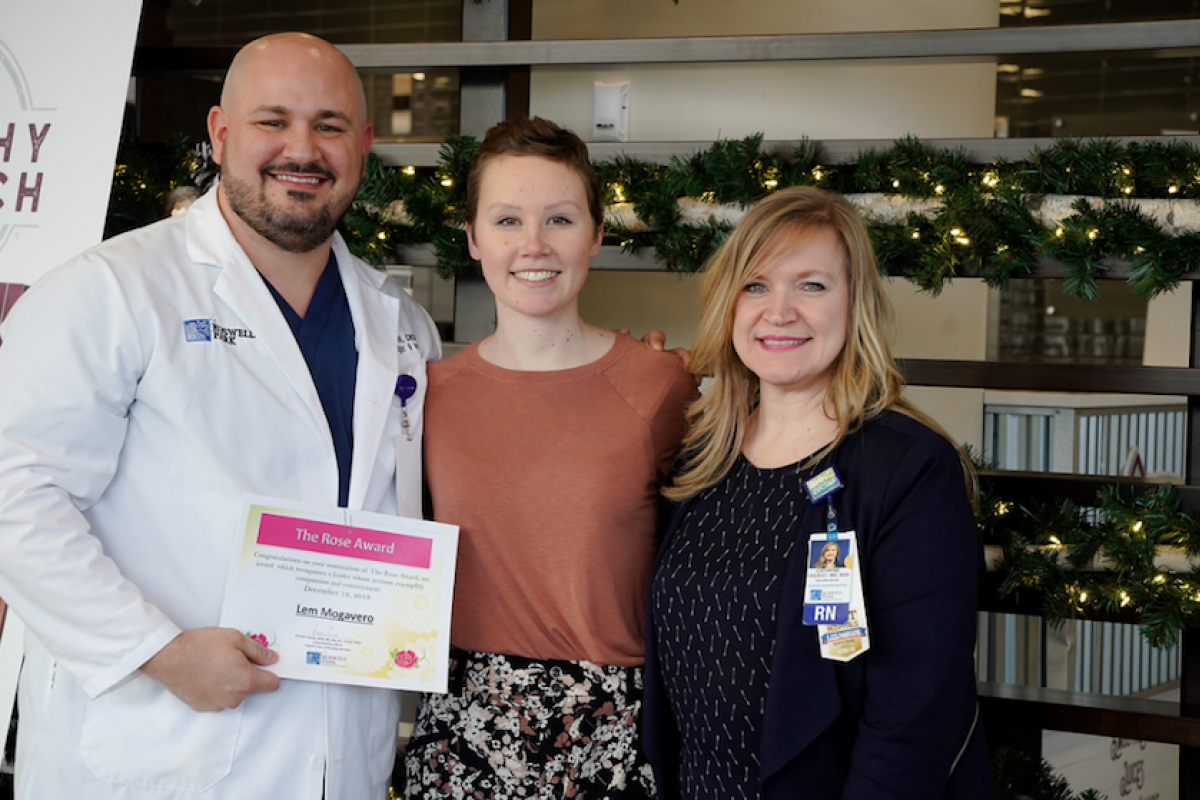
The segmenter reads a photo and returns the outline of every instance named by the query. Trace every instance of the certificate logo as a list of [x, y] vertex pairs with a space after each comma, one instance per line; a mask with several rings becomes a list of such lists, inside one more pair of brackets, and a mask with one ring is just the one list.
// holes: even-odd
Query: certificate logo
[[306, 651], [306, 664], [319, 666], [321, 663], [321, 653], [318, 651]]

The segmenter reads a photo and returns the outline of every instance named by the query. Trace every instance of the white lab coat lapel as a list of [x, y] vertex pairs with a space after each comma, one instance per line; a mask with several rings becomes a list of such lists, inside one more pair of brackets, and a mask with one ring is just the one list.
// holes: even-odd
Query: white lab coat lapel
[[325, 431], [332, 449], [333, 443], [321, 402], [306, 362], [290, 328], [261, 276], [236, 241], [222, 215], [216, 200], [217, 191], [213, 189], [190, 208], [187, 216], [188, 252], [194, 262], [215, 264], [222, 270], [214, 285], [214, 294], [229, 307], [255, 336], [274, 360], [289, 383]]
[[352, 258], [339, 235], [334, 242], [334, 250], [354, 324], [358, 360], [355, 392], [353, 432], [354, 442], [348, 505], [352, 509], [362, 508], [384, 435], [387, 418], [391, 411], [397, 373], [396, 335], [399, 313], [398, 299], [384, 294], [380, 288], [385, 275], [370, 273]]

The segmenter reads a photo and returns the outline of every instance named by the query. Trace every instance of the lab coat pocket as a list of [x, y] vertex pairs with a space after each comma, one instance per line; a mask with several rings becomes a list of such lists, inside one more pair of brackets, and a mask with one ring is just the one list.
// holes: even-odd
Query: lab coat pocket
[[203, 791], [213, 786], [230, 772], [239, 738], [243, 709], [229, 709], [216, 713], [195, 712], [156, 681], [139, 674], [125, 684], [102, 695], [88, 704], [82, 729], [80, 747], [83, 760], [97, 778], [118, 784], [176, 790]]

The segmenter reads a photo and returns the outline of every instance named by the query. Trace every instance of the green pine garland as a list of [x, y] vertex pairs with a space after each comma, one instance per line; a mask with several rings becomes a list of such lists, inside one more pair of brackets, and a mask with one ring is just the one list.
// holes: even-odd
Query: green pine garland
[[[1100, 489], [1094, 509], [1084, 509], [1067, 500], [1038, 504], [1022, 504], [994, 494], [984, 494], [979, 505], [978, 521], [987, 543], [1003, 545], [1004, 557], [997, 570], [1002, 574], [1001, 597], [1030, 589], [1041, 595], [1043, 617], [1057, 627], [1068, 619], [1084, 616], [1092, 609], [1111, 613], [1125, 611], [1138, 613], [1142, 634], [1153, 647], [1175, 646], [1184, 628], [1200, 620], [1200, 568], [1179, 572], [1161, 569], [1154, 564], [1158, 546], [1178, 548], [1193, 559], [1200, 555], [1200, 516], [1181, 509], [1178, 491], [1166, 483], [1138, 496], [1112, 485]], [[1105, 569], [1092, 569], [1097, 558], [1103, 560]]]
[[[931, 220], [913, 213], [903, 224], [871, 224], [871, 232], [881, 269], [936, 294], [955, 276], [978, 276], [994, 287], [1029, 274], [1040, 256], [1065, 264], [1064, 290], [1080, 298], [1094, 298], [1108, 263], [1114, 260], [1129, 262], [1128, 282], [1135, 295], [1148, 298], [1176, 288], [1183, 274], [1200, 269], [1200, 232], [1171, 236], [1127, 202], [1131, 198], [1200, 201], [1200, 152], [1188, 143], [1090, 141], [1064, 139], [1022, 161], [974, 164], [959, 150], [933, 149], [912, 136], [897, 140], [889, 150], [861, 152], [855, 162], [826, 164], [819, 145], [805, 139], [786, 156], [764, 151], [762, 134], [718, 143], [689, 157], [674, 157], [668, 166], [649, 164], [625, 156], [595, 164], [605, 192], [605, 205], [632, 203], [639, 225], [635, 228], [609, 227], [606, 239], [630, 251], [650, 248], [667, 271], [697, 272], [732, 229], [728, 223], [684, 224], [676, 202], [684, 198], [746, 206], [785, 186], [814, 185], [849, 194], [876, 192], [913, 200], [936, 199], [944, 205]], [[397, 244], [433, 242], [440, 274], [451, 275], [470, 264], [463, 228], [466, 178], [476, 143], [472, 137], [449, 137], [442, 148], [437, 168], [389, 168], [371, 156], [355, 206], [344, 222], [344, 232], [353, 251], [372, 264], [384, 264]], [[174, 164], [127, 147], [119, 161], [110, 212], [111, 229], [125, 229], [155, 218], [147, 196], [160, 198], [196, 168], [195, 157], [178, 143], [172, 145]], [[1029, 208], [1049, 194], [1079, 195], [1100, 201], [1097, 209], [1082, 199], [1055, 230], [1045, 229]]]
[[[1114, 259], [1130, 262], [1129, 285], [1138, 296], [1149, 297], [1174, 289], [1185, 272], [1200, 268], [1200, 234], [1170, 236], [1126, 202], [1129, 198], [1195, 200], [1200, 197], [1200, 152], [1187, 143], [1171, 143], [1062, 140], [1020, 162], [970, 163], [961, 150], [935, 150], [911, 136], [898, 140], [889, 151], [864, 151], [854, 163], [823, 164], [819, 146], [806, 139], [786, 157], [764, 151], [761, 134], [742, 139], [716, 142], [709, 149], [660, 167], [625, 156], [596, 164], [608, 205], [632, 203], [640, 226], [636, 228], [609, 227], [607, 239], [631, 251], [649, 247], [667, 271], [697, 272], [732, 228], [728, 223], [683, 224], [676, 202], [683, 198], [746, 206], [787, 185], [815, 185], [846, 193], [880, 192], [910, 199], [938, 199], [944, 206], [932, 220], [913, 214], [903, 225], [873, 224], [871, 230], [881, 268], [886, 274], [906, 278], [936, 295], [954, 276], [978, 276], [994, 287], [1029, 273], [1040, 256], [1066, 264], [1065, 291], [1081, 298], [1094, 298], [1108, 262]], [[461, 192], [475, 143], [469, 136], [449, 139], [442, 150], [442, 163], [434, 170], [415, 171], [421, 178], [405, 184], [387, 179], [387, 168], [371, 167], [359, 199], [377, 208], [401, 200], [409, 217], [408, 223], [376, 213], [353, 223], [363, 229], [355, 241], [431, 241], [437, 246], [439, 270], [449, 275], [468, 263], [461, 231]], [[1029, 204], [1048, 194], [1076, 194], [1103, 200], [1098, 209], [1081, 200], [1060, 227], [1048, 231], [1031, 213]], [[383, 250], [363, 253], [378, 264]], [[449, 180], [450, 191], [438, 191]]]
[[1092, 788], [1077, 794], [1073, 793], [1066, 779], [1054, 773], [1051, 765], [1045, 760], [1009, 747], [1001, 747], [994, 752], [992, 758], [997, 800], [1107, 800], [1107, 796]]
[[115, 169], [105, 230], [105, 238], [111, 237], [156, 221], [164, 216], [164, 203], [168, 194], [176, 188], [193, 185], [193, 177], [202, 166], [199, 157], [189, 149], [183, 136], [170, 137], [165, 144], [155, 146], [143, 145], [135, 141], [126, 141], [121, 144]]

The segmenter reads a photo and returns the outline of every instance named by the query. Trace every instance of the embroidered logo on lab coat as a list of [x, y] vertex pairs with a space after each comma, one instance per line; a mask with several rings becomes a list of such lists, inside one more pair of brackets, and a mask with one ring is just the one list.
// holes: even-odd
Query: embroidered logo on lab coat
[[402, 355], [407, 352], [419, 352], [420, 348], [418, 337], [412, 333], [402, 333], [397, 335], [397, 352]]
[[218, 340], [230, 345], [237, 345], [237, 338], [255, 339], [255, 335], [251, 330], [243, 328], [234, 328], [222, 326], [210, 319], [193, 319], [183, 321], [185, 341], [190, 342], [209, 342]]

